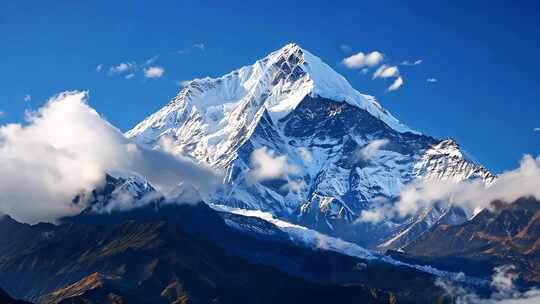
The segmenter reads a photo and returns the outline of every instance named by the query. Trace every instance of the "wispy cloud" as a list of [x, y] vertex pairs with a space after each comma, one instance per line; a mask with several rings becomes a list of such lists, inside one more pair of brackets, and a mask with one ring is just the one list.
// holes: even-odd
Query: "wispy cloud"
[[153, 66], [144, 69], [144, 74], [146, 78], [158, 78], [163, 76], [165, 72], [165, 70], [163, 67], [157, 66]]
[[368, 144], [358, 151], [358, 157], [359, 155], [362, 159], [367, 160], [371, 159], [381, 148], [389, 143], [390, 142], [386, 139], [378, 139], [372, 141]]
[[401, 62], [400, 65], [407, 66], [412, 66], [421, 64], [424, 61], [420, 59], [419, 59], [414, 61], [406, 60]]
[[101, 72], [103, 67], [103, 64], [98, 64], [95, 69], [97, 73], [98, 72]]
[[378, 51], [374, 51], [366, 54], [362, 52], [359, 52], [353, 55], [343, 59], [342, 62], [347, 68], [354, 69], [359, 69], [365, 67], [371, 67], [375, 66], [379, 64], [383, 61], [384, 55]]
[[438, 79], [434, 78], [427, 78], [426, 81], [430, 83], [433, 83], [438, 82]]
[[403, 77], [399, 77], [394, 80], [394, 81], [388, 88], [388, 90], [389, 92], [398, 90], [404, 83], [404, 82], [402, 78]]
[[177, 51], [177, 53], [183, 55], [187, 54], [191, 54], [194, 50], [197, 50], [203, 52], [206, 50], [206, 45], [203, 43], [196, 43], [188, 47], [185, 47]]
[[204, 43], [197, 43], [193, 45], [193, 47], [200, 50], [201, 51], [205, 51], [206, 47]]
[[136, 75], [133, 73], [129, 73], [131, 74], [127, 74], [125, 77], [125, 79], [131, 79], [135, 77]]
[[30, 94], [26, 94], [24, 97], [24, 101], [26, 102], [30, 102], [32, 100], [32, 96]]
[[540, 127], [537, 127], [533, 129], [533, 131], [538, 132], [540, 132]]
[[346, 44], [341, 44], [340, 46], [340, 50], [345, 53], [349, 53], [353, 51], [352, 50], [351, 46], [350, 46]]
[[148, 59], [147, 59], [143, 65], [144, 66], [152, 65], [152, 64], [156, 62], [159, 57], [159, 55], [157, 55], [152, 57]]
[[3, 118], [7, 116], [7, 112], [3, 111], [0, 110], [0, 118]]

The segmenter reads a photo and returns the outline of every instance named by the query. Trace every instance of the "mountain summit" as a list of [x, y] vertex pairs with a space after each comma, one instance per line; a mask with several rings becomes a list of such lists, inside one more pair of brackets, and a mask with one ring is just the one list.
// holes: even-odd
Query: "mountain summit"
[[[374, 97], [360, 93], [351, 86], [348, 81], [317, 57], [295, 44], [289, 44], [251, 65], [243, 67], [219, 78], [204, 78], [190, 81], [173, 100], [126, 133], [127, 137], [140, 144], [152, 147], [166, 142], [171, 152], [189, 156], [224, 172], [224, 189], [206, 200], [211, 203], [270, 212], [275, 216], [366, 246], [401, 247], [440, 220], [451, 218], [457, 222], [465, 220], [465, 215], [446, 206], [435, 207], [398, 222], [388, 222], [378, 225], [356, 221], [362, 210], [371, 209], [381, 198], [395, 202], [405, 185], [418, 179], [459, 180], [479, 178], [488, 183], [494, 178], [487, 170], [466, 158], [456, 143], [451, 140], [441, 141], [414, 131], [400, 122], [381, 106]], [[278, 160], [275, 174], [269, 178], [253, 178], [257, 163], [264, 165], [273, 159]], [[261, 154], [267, 158], [258, 159]], [[453, 216], [445, 217], [451, 211]]]

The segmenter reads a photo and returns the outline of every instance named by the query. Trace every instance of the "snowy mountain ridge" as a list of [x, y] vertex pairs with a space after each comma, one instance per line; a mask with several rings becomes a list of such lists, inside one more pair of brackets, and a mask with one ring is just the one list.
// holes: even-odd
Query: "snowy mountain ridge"
[[[197, 79], [189, 82], [171, 102], [126, 133], [127, 137], [140, 144], [152, 147], [166, 141], [174, 153], [185, 155], [225, 172], [224, 189], [211, 198], [210, 202], [231, 207], [269, 212], [276, 217], [366, 246], [376, 246], [402, 235], [402, 239], [411, 239], [447, 215], [451, 208], [424, 210], [415, 216], [398, 222], [389, 222], [378, 225], [355, 223], [362, 210], [368, 209], [380, 199], [394, 201], [407, 184], [417, 179], [456, 180], [480, 178], [488, 185], [494, 178], [487, 170], [468, 159], [453, 140], [438, 140], [411, 130], [386, 111], [373, 97], [359, 93], [345, 79], [317, 57], [294, 44], [289, 44], [279, 50], [256, 62], [218, 78]], [[271, 181], [249, 181], [253, 152], [262, 148], [286, 159], [288, 164], [297, 170]], [[375, 141], [385, 142], [368, 157], [359, 157], [359, 152]], [[453, 220], [460, 221], [459, 217], [454, 213]]]

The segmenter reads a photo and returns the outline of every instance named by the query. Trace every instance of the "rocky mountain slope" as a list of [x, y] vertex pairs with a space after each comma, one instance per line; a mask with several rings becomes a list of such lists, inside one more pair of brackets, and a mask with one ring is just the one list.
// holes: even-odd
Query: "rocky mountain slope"
[[28, 302], [20, 300], [16, 300], [14, 299], [8, 294], [3, 290], [0, 287], [0, 303], [5, 304], [31, 304]]
[[[423, 211], [416, 215], [399, 221], [388, 221], [382, 224], [355, 223], [362, 211], [371, 208], [380, 198], [394, 202], [405, 185], [419, 179], [429, 179], [459, 181], [479, 177], [488, 185], [494, 178], [486, 169], [468, 159], [454, 140], [438, 140], [412, 130], [397, 120], [372, 97], [358, 92], [340, 75], [320, 59], [295, 44], [290, 44], [249, 66], [244, 67], [218, 78], [196, 79], [190, 82], [168, 104], [126, 133], [127, 137], [140, 144], [152, 147], [166, 143], [169, 150], [207, 164], [224, 173], [224, 190], [205, 199], [209, 202], [247, 209], [270, 212], [276, 216], [362, 245], [384, 249], [401, 247], [443, 218], [452, 219], [456, 224], [466, 220], [465, 214], [443, 205]], [[260, 149], [287, 161], [286, 171], [270, 180], [253, 179], [253, 152]], [[367, 156], [360, 151], [376, 141], [384, 143]], [[452, 211], [454, 216], [445, 216]]]
[[[249, 218], [232, 218], [230, 213], [221, 215], [202, 203], [193, 205], [164, 203], [159, 199], [138, 208], [127, 210], [107, 210], [110, 202], [98, 201], [94, 204], [104, 204], [100, 212], [91, 206], [84, 212], [74, 217], [63, 219], [60, 225], [45, 224], [29, 225], [19, 223], [7, 216], [0, 219], [0, 283], [15, 296], [41, 303], [274, 303], [277, 295], [281, 303], [326, 303], [330, 300], [348, 304], [359, 300], [366, 303], [431, 303], [431, 299], [441, 296], [443, 291], [434, 285], [435, 276], [404, 266], [398, 266], [376, 260], [366, 260], [329, 251], [298, 246], [284, 234], [275, 233], [268, 236], [258, 233], [259, 237], [230, 228], [226, 221], [249, 224], [253, 227], [265, 227], [267, 231], [280, 231], [267, 222], [255, 222]], [[109, 176], [107, 185], [93, 193], [96, 197], [104, 197], [130, 182]], [[424, 286], [433, 286], [429, 291]]]
[[510, 264], [514, 265], [521, 278], [530, 282], [540, 283], [540, 202], [533, 198], [522, 198], [512, 203], [494, 202], [492, 209], [485, 209], [471, 220], [459, 225], [437, 225], [423, 234], [404, 248], [404, 252], [401, 257], [414, 259], [416, 263], [427, 262], [442, 268], [464, 271], [476, 275], [487, 275], [494, 267]]

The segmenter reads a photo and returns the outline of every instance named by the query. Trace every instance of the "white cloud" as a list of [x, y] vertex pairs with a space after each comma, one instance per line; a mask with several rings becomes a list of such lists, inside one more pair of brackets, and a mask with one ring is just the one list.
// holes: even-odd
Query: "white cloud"
[[419, 65], [420, 64], [423, 62], [421, 59], [417, 59], [419, 60], [412, 61], [406, 60], [400, 63], [400, 65], [407, 66]]
[[426, 81], [432, 83], [438, 82], [438, 79], [434, 78], [427, 78]]
[[275, 179], [286, 178], [290, 174], [298, 173], [298, 169], [295, 165], [290, 165], [286, 155], [279, 156], [275, 156], [273, 151], [269, 150], [265, 147], [253, 151], [250, 157], [252, 169], [248, 172], [248, 178], [253, 182], [263, 181]]
[[184, 48], [177, 51], [177, 53], [182, 55], [186, 54], [191, 54], [193, 50], [198, 50], [202, 52], [204, 52], [206, 49], [206, 45], [203, 43], [196, 43], [188, 47], [184, 47]]
[[157, 56], [154, 56], [146, 60], [143, 66], [147, 66], [152, 64], [156, 62], [159, 57], [159, 55], [155, 55]]
[[341, 44], [340, 46], [340, 50], [345, 53], [349, 53], [352, 52], [352, 48], [349, 45], [345, 44]]
[[444, 289], [447, 294], [452, 298], [454, 303], [461, 304], [533, 304], [540, 303], [540, 290], [536, 288], [532, 288], [524, 292], [518, 291], [514, 283], [518, 276], [511, 272], [516, 268], [512, 265], [507, 265], [494, 268], [494, 273], [492, 277], [491, 284], [494, 290], [488, 298], [478, 295], [473, 291], [461, 286], [456, 286], [453, 282], [440, 278], [435, 281], [436, 285]]
[[379, 223], [386, 219], [391, 212], [391, 206], [384, 197], [378, 197], [373, 200], [373, 202], [377, 207], [367, 210], [363, 210], [360, 215], [358, 219], [355, 220], [354, 224], [363, 223], [372, 223], [374, 224]]
[[304, 163], [307, 164], [311, 163], [313, 160], [313, 156], [311, 152], [307, 149], [303, 147], [299, 147], [297, 150]]
[[98, 64], [96, 67], [96, 72], [101, 72], [102, 68], [103, 68], [103, 64]]
[[370, 67], [378, 65], [384, 58], [383, 54], [377, 51], [374, 51], [366, 55], [365, 60], [365, 65]]
[[398, 201], [390, 208], [386, 208], [382, 210], [387, 218], [393, 218], [397, 217], [402, 218], [415, 214], [421, 210], [428, 208], [438, 202], [446, 203], [462, 207], [468, 214], [473, 215], [485, 208], [490, 207], [490, 203], [496, 200], [500, 200], [505, 202], [510, 203], [521, 197], [530, 196], [540, 198], [540, 157], [535, 159], [529, 155], [525, 155], [521, 161], [520, 167], [514, 170], [503, 173], [488, 187], [480, 180], [465, 181], [457, 183], [449, 181], [418, 181], [405, 187], [401, 193]]
[[135, 63], [121, 63], [117, 65], [110, 67], [109, 72], [112, 74], [120, 74], [126, 72], [126, 71], [136, 69], [136, 67], [137, 67]]
[[538, 132], [540, 132], [540, 127], [536, 127], [538, 128], [534, 128], [533, 131]]
[[32, 100], [32, 96], [28, 94], [27, 93], [24, 97], [24, 101], [26, 102], [30, 102]]
[[366, 66], [370, 67], [378, 65], [384, 58], [383, 54], [377, 51], [374, 51], [365, 55], [362, 51], [353, 55], [342, 60], [342, 63], [347, 67], [351, 69], [356, 69], [361, 68]]
[[125, 77], [125, 79], [131, 79], [135, 77], [136, 75], [133, 73], [129, 73], [131, 74], [127, 74]]
[[111, 125], [86, 103], [87, 92], [64, 92], [51, 98], [45, 106], [29, 114], [27, 125], [11, 124], [0, 126], [0, 205], [0, 213], [8, 214], [22, 222], [35, 223], [39, 221], [53, 221], [60, 217], [78, 213], [85, 206], [73, 204], [72, 199], [82, 191], [91, 189], [99, 185], [103, 180], [105, 171], [112, 171], [141, 174], [159, 189], [166, 193], [182, 182], [201, 190], [216, 189], [218, 181], [214, 172], [187, 159], [169, 154], [163, 151], [141, 148], [129, 142], [120, 131]]
[[378, 139], [372, 141], [368, 144], [358, 151], [358, 156], [365, 160], [368, 160], [372, 158], [384, 145], [388, 144], [389, 141], [386, 139]]
[[403, 77], [397, 77], [392, 84], [388, 87], [388, 91], [393, 91], [397, 90], [402, 86], [404, 82], [402, 78]]
[[396, 66], [392, 66], [382, 65], [377, 69], [373, 75], [373, 79], [379, 78], [383, 78], [398, 77], [399, 75], [399, 70]]
[[145, 69], [144, 68], [144, 73], [145, 77], [150, 78], [157, 78], [162, 77], [165, 72], [165, 69], [162, 67], [157, 66], [153, 66]]
[[362, 74], [366, 75], [364, 74], [366, 74], [370, 71], [369, 70], [368, 68], [364, 68], [361, 70]]
[[193, 45], [193, 47], [200, 50], [201, 51], [205, 51], [206, 47], [204, 43], [197, 43]]

